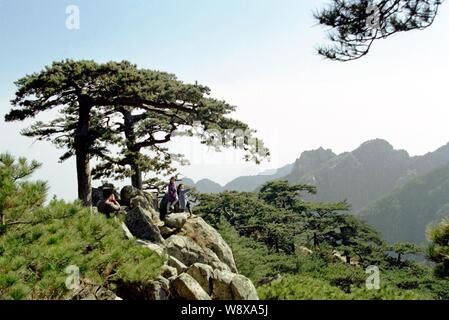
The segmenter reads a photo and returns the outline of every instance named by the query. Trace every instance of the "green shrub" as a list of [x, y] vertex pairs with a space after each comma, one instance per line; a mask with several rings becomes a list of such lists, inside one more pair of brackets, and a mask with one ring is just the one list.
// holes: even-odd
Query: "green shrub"
[[265, 285], [258, 288], [258, 292], [260, 299], [265, 300], [343, 300], [349, 298], [344, 292], [337, 288], [330, 285], [326, 282], [322, 280], [313, 278], [306, 276], [298, 275], [296, 276], [286, 276], [282, 279], [274, 282], [268, 285]]
[[153, 252], [137, 245], [135, 241], [125, 240], [119, 219], [108, 219], [101, 215], [92, 215], [89, 210], [84, 208], [78, 204], [67, 204], [61, 201], [52, 201], [48, 206], [37, 209], [31, 214], [25, 213], [20, 217], [30, 223], [9, 227], [7, 233], [0, 237], [0, 299], [59, 299], [70, 298], [73, 293], [67, 289], [65, 283], [67, 276], [65, 272], [66, 267], [73, 265], [79, 267], [81, 280], [111, 288], [116, 281], [146, 281], [152, 279], [158, 275], [163, 262], [159, 256]]
[[431, 243], [429, 247], [427, 252], [429, 259], [436, 263], [435, 273], [438, 277], [445, 278], [449, 278], [449, 219], [445, 219], [438, 225], [433, 226], [429, 228], [428, 233], [428, 237]]

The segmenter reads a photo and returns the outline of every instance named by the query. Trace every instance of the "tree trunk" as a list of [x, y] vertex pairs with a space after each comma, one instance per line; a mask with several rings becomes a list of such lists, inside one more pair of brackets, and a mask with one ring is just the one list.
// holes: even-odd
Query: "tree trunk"
[[402, 254], [400, 253], [398, 253], [397, 260], [397, 265], [400, 265], [401, 264], [401, 260]]
[[82, 201], [83, 205], [88, 206], [92, 205], [92, 192], [91, 181], [90, 158], [85, 150], [77, 150], [76, 153], [77, 180], [78, 182], [78, 198]]
[[132, 165], [133, 175], [131, 176], [132, 186], [140, 190], [144, 189], [143, 188], [143, 182], [141, 168], [137, 165]]
[[89, 149], [91, 141], [89, 141], [90, 130], [90, 115], [91, 107], [88, 105], [80, 103], [79, 108], [79, 115], [78, 124], [75, 135], [75, 149], [77, 173], [78, 191], [78, 197], [85, 206], [90, 206], [92, 202], [91, 171], [90, 166], [90, 158]]
[[130, 165], [133, 172], [131, 179], [132, 186], [140, 190], [144, 189], [143, 188], [142, 172], [140, 167], [137, 162], [140, 149], [137, 149], [136, 144], [135, 123], [136, 121], [131, 112], [123, 108], [122, 113], [124, 117], [124, 133], [125, 133], [127, 149], [131, 152], [131, 154], [128, 159], [128, 164]]
[[0, 224], [2, 225], [6, 225], [6, 216], [2, 213], [0, 213]]

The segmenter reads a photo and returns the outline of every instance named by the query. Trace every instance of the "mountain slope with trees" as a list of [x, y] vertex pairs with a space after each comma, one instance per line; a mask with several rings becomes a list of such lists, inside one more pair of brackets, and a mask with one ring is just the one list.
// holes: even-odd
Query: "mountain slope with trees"
[[449, 215], [449, 164], [427, 174], [414, 179], [385, 197], [380, 199], [364, 210], [359, 214], [362, 218], [382, 232], [386, 240], [390, 242], [399, 241], [407, 241], [420, 244], [426, 240], [425, 235], [426, 228], [430, 223], [441, 221], [444, 217]]
[[[195, 208], [195, 213], [200, 215], [220, 231], [225, 240], [230, 244], [239, 270], [256, 284], [261, 299], [387, 299], [449, 299], [448, 280], [444, 273], [436, 275], [428, 265], [408, 260], [406, 253], [416, 253], [422, 250], [411, 244], [399, 243], [393, 246], [387, 246], [377, 231], [356, 217], [347, 213], [348, 206], [347, 202], [333, 203], [323, 203], [303, 201], [304, 194], [317, 192], [314, 187], [306, 185], [291, 185], [286, 181], [274, 181], [263, 185], [259, 193], [226, 192], [219, 194], [200, 194], [200, 205]], [[440, 269], [445, 270], [447, 260], [444, 255], [447, 245], [445, 236], [447, 228], [443, 225], [434, 232], [435, 244], [428, 250], [432, 260], [441, 264]], [[366, 286], [366, 266], [377, 265], [381, 272], [381, 284], [379, 290], [369, 290]]]
[[[442, 147], [435, 151], [422, 156], [411, 157], [405, 150], [396, 150], [385, 140], [376, 139], [364, 143], [356, 150], [331, 157], [331, 153], [327, 151], [328, 161], [322, 161], [323, 150], [310, 151], [306, 157], [301, 156], [291, 174], [286, 177], [291, 183], [305, 183], [317, 186], [319, 192], [317, 196], [310, 199], [321, 201], [338, 201], [345, 198], [351, 203], [353, 212], [357, 213], [372, 202], [388, 194], [395, 189], [403, 185], [409, 180], [427, 173], [449, 162], [449, 144]], [[311, 157], [315, 159], [316, 166], [302, 165], [302, 158], [306, 159], [308, 164]]]

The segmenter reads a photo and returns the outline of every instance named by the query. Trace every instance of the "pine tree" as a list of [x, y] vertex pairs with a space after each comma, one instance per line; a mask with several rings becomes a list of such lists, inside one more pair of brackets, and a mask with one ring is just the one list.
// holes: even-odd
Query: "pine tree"
[[13, 224], [20, 223], [20, 221], [13, 220], [20, 217], [24, 212], [29, 211], [40, 206], [44, 203], [48, 188], [46, 183], [41, 181], [31, 182], [26, 180], [42, 165], [34, 160], [30, 162], [23, 158], [16, 159], [8, 153], [0, 154], [0, 221], [1, 231], [5, 231], [7, 226]]
[[320, 25], [331, 28], [328, 36], [333, 45], [331, 46], [318, 48], [318, 53], [328, 59], [340, 61], [346, 61], [358, 59], [366, 55], [376, 40], [383, 39], [400, 32], [404, 32], [412, 30], [422, 30], [432, 25], [437, 15], [441, 0], [381, 0], [377, 1], [373, 0], [333, 0], [328, 7], [315, 13], [315, 18]]
[[438, 276], [443, 277], [449, 277], [449, 221], [447, 218], [438, 225], [431, 227], [428, 231], [428, 236], [430, 243], [427, 253], [429, 259], [436, 263], [435, 272]]
[[[117, 173], [132, 177], [134, 186], [141, 187], [141, 172], [149, 169], [167, 168], [172, 159], [160, 161], [156, 158], [148, 168], [143, 166], [147, 158], [140, 156], [140, 150], [144, 148], [165, 153], [158, 145], [169, 141], [177, 128], [191, 134], [193, 125], [199, 124], [202, 129], [200, 135], [206, 143], [214, 145], [218, 151], [223, 147], [237, 147], [246, 151], [245, 159], [257, 161], [268, 156], [268, 151], [263, 147], [263, 143], [253, 137], [254, 131], [249, 129], [246, 124], [227, 116], [236, 109], [227, 103], [209, 97], [210, 91], [208, 87], [197, 84], [186, 84], [180, 81], [172, 74], [144, 69], [125, 61], [100, 64], [93, 61], [80, 61], [66, 60], [61, 62], [57, 62], [38, 73], [26, 76], [16, 82], [17, 88], [16, 97], [11, 101], [14, 107], [5, 117], [5, 121], [18, 121], [36, 117], [40, 112], [57, 109], [59, 113], [53, 120], [45, 122], [39, 121], [21, 133], [26, 136], [50, 141], [58, 147], [66, 149], [66, 153], [61, 156], [61, 162], [75, 155], [76, 161], [79, 199], [86, 205], [91, 204], [91, 172], [90, 161], [94, 156], [105, 161], [96, 172], [97, 176], [110, 175], [112, 171], [104, 170], [106, 165], [112, 165]], [[117, 157], [111, 153], [111, 148], [114, 144], [122, 148], [123, 156]], [[235, 143], [239, 138], [238, 134], [228, 134], [233, 132], [246, 131], [243, 143]], [[215, 139], [217, 135], [207, 133], [229, 130]], [[154, 133], [165, 133], [165, 137], [161, 139], [155, 137]], [[147, 133], [142, 137], [137, 136], [143, 129]], [[127, 113], [131, 120], [125, 124], [125, 120]], [[135, 135], [135, 141], [129, 141], [130, 135]]]
[[277, 181], [273, 181], [265, 183], [261, 188], [259, 194], [259, 198], [267, 203], [279, 208], [288, 209], [292, 209], [295, 205], [300, 200], [301, 196], [301, 192], [305, 191], [306, 193], [311, 194], [316, 194], [317, 190], [315, 186], [307, 185], [290, 185], [288, 181], [284, 180]]
[[387, 250], [394, 252], [396, 255], [396, 263], [399, 267], [402, 263], [402, 258], [404, 255], [411, 254], [417, 254], [422, 252], [423, 250], [422, 248], [415, 244], [406, 242], [400, 242], [389, 246]]

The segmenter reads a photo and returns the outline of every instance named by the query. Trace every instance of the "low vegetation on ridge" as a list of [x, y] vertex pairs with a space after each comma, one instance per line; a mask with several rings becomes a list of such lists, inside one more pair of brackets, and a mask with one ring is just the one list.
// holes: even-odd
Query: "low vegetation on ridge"
[[[219, 194], [204, 194], [200, 196], [201, 203], [194, 211], [203, 216], [208, 222], [216, 227], [231, 247], [240, 272], [250, 278], [257, 286], [261, 299], [386, 299], [449, 299], [449, 278], [437, 270], [446, 270], [447, 264], [444, 253], [449, 246], [447, 239], [447, 229], [443, 225], [435, 228], [430, 237], [433, 242], [428, 256], [435, 262], [439, 263], [436, 270], [428, 263], [420, 263], [410, 259], [410, 254], [418, 254], [423, 250], [415, 245], [406, 243], [387, 245], [382, 239], [379, 233], [362, 221], [346, 212], [349, 208], [347, 203], [326, 204], [303, 201], [298, 191], [315, 192], [314, 188], [289, 185], [285, 180], [266, 183], [259, 193], [226, 192]], [[366, 271], [368, 266], [376, 265], [380, 272], [380, 290], [367, 288], [366, 281], [370, 274]]]

